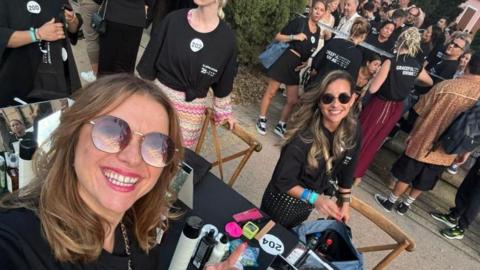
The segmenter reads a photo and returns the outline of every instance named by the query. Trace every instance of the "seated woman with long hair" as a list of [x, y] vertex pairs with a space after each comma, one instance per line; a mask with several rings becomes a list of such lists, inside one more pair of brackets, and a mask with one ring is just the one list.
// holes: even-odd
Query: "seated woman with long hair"
[[[154, 84], [132, 76], [121, 74], [101, 78], [77, 93], [74, 105], [62, 113], [59, 126], [52, 135], [48, 152], [37, 151], [35, 155], [36, 175], [30, 184], [0, 200], [0, 268], [20, 270], [39, 269], [166, 269], [168, 265], [160, 265], [156, 248], [158, 231], [167, 230], [170, 204], [173, 196], [168, 196], [170, 183], [177, 170], [182, 154], [180, 129], [176, 112], [165, 94]], [[243, 244], [227, 262], [207, 267], [207, 269], [230, 269], [245, 248]]]
[[[313, 209], [338, 220], [349, 221], [349, 204], [351, 196], [350, 188], [353, 182], [353, 173], [360, 145], [360, 133], [358, 121], [352, 108], [355, 101], [354, 94], [354, 83], [350, 75], [344, 71], [333, 71], [327, 75], [319, 86], [306, 93], [301, 97], [298, 110], [292, 115], [286, 135], [286, 141], [283, 146], [271, 180], [263, 196], [261, 209], [279, 223], [288, 228], [298, 225], [307, 219]], [[337, 193], [337, 202], [327, 197], [324, 193], [330, 194]], [[335, 179], [338, 179], [338, 192], [335, 192], [337, 185]]]

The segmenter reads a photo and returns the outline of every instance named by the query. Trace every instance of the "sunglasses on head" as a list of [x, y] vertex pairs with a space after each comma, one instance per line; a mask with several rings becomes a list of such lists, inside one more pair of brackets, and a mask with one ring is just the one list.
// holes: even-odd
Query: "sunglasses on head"
[[98, 150], [108, 153], [118, 153], [127, 147], [131, 140], [134, 133], [142, 137], [140, 151], [143, 160], [151, 166], [160, 168], [166, 166], [171, 162], [176, 151], [177, 151], [172, 140], [168, 136], [158, 132], [152, 132], [147, 134], [143, 134], [136, 131], [132, 131], [130, 127], [126, 121], [117, 117], [108, 115], [102, 116], [88, 122], [94, 126], [92, 127], [91, 136], [93, 143]]
[[346, 104], [350, 101], [351, 97], [352, 96], [345, 93], [341, 93], [338, 97], [336, 97], [330, 94], [326, 93], [321, 96], [321, 102], [326, 105], [331, 104], [336, 99], [338, 99], [341, 104]]

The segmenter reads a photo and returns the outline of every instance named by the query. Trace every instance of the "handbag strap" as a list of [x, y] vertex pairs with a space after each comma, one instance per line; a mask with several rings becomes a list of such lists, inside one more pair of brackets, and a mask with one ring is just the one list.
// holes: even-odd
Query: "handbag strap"
[[99, 9], [99, 13], [98, 11], [99, 15], [103, 8], [102, 20], [103, 19], [104, 21], [106, 12], [108, 5], [108, 0], [104, 0], [100, 6]]

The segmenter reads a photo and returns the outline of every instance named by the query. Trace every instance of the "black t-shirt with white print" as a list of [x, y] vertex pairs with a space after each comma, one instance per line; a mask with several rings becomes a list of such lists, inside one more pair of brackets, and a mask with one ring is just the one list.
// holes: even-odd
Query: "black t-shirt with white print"
[[290, 42], [290, 49], [292, 49], [300, 54], [302, 61], [306, 61], [317, 48], [318, 44], [318, 41], [320, 33], [320, 27], [317, 27], [317, 32], [311, 33], [308, 24], [308, 19], [299, 17], [297, 17], [288, 23], [280, 32], [283, 35], [295, 35], [303, 32], [307, 37], [304, 41], [294, 41]]
[[407, 55], [402, 55], [390, 59], [391, 63], [389, 72], [387, 77], [385, 81], [380, 88], [377, 94], [387, 100], [396, 101], [403, 101], [409, 94], [413, 88], [416, 79], [422, 68], [421, 64], [419, 62], [416, 57], [412, 57]]
[[225, 97], [231, 92], [237, 68], [237, 57], [236, 40], [233, 32], [222, 19], [219, 24], [214, 30], [208, 33], [200, 33], [194, 30], [190, 25], [187, 18], [188, 9], [182, 9], [170, 13], [155, 30], [147, 47], [137, 67], [139, 74], [144, 78], [151, 80], [157, 79], [162, 83], [169, 87], [186, 93], [186, 101], [190, 101], [196, 98], [201, 98], [207, 95], [209, 87], [212, 87], [215, 97]]
[[344, 70], [348, 72], [356, 82], [357, 75], [362, 63], [363, 57], [362, 51], [355, 44], [348, 40], [342, 39], [333, 39], [328, 42], [316, 56], [313, 60], [312, 67], [319, 72], [318, 73], [314, 80], [317, 81], [322, 78], [330, 72], [336, 70]]

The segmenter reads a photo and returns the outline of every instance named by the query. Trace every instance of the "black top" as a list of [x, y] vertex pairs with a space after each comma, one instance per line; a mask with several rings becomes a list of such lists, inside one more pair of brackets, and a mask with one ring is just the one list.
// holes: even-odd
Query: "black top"
[[426, 67], [426, 70], [429, 70], [435, 66], [438, 62], [442, 61], [445, 56], [444, 53], [445, 48], [442, 44], [442, 46], [437, 46], [429, 53], [427, 58], [428, 64]]
[[[387, 39], [385, 42], [381, 43], [378, 39], [378, 34], [374, 34], [370, 33], [367, 37], [365, 41], [367, 43], [373, 46], [386, 52], [392, 53], [393, 49], [393, 45], [390, 39]], [[368, 59], [370, 55], [374, 54], [378, 53], [376, 53], [366, 48], [362, 47], [363, 55], [363, 59]], [[378, 54], [383, 60], [385, 57]]]
[[208, 33], [198, 33], [189, 24], [187, 18], [187, 9], [171, 12], [161, 23], [152, 35], [149, 43], [137, 67], [139, 74], [144, 78], [151, 80], [157, 79], [169, 87], [186, 93], [186, 101], [191, 101], [197, 98], [206, 97], [209, 87], [212, 87], [215, 97], [224, 97], [231, 93], [234, 78], [236, 74], [237, 63], [236, 40], [233, 32], [222, 19], [216, 29]]
[[[442, 60], [428, 70], [431, 73], [440, 76], [441, 78], [448, 79], [452, 79], [455, 74], [457, 70], [459, 64], [458, 60]], [[436, 83], [442, 80], [441, 79], [434, 76], [433, 78], [435, 83]]]
[[346, 70], [352, 77], [355, 82], [363, 60], [362, 51], [352, 42], [345, 39], [333, 39], [328, 42], [315, 57], [312, 63], [312, 67], [318, 71], [318, 74], [315, 80], [321, 79], [330, 72], [336, 70]]
[[[307, 165], [307, 156], [313, 142], [307, 142], [312, 136], [310, 132], [306, 131], [301, 135], [297, 134], [289, 143], [282, 148], [280, 157], [274, 170], [270, 184], [272, 184], [281, 192], [286, 192], [297, 185], [314, 190], [320, 194], [324, 192], [327, 187], [328, 179], [325, 169], [325, 163], [323, 157], [318, 157], [318, 168], [314, 170], [309, 169]], [[357, 129], [357, 139], [356, 146], [352, 149], [346, 151], [345, 156], [341, 159], [333, 162], [333, 174], [337, 177], [340, 187], [350, 189], [353, 183], [353, 175], [361, 144], [361, 140], [360, 129]], [[334, 135], [324, 128], [324, 130], [331, 145], [333, 141]]]
[[408, 26], [404, 24], [398, 28], [394, 29], [394, 30], [391, 35], [389, 39], [394, 45], [398, 38], [401, 34], [402, 33], [409, 28]]
[[320, 27], [317, 27], [317, 32], [311, 33], [308, 24], [308, 19], [299, 17], [297, 17], [291, 21], [282, 29], [280, 33], [284, 35], [295, 35], [303, 32], [307, 37], [304, 41], [293, 41], [289, 43], [291, 49], [292, 49], [301, 55], [302, 61], [306, 61], [318, 47], [318, 41], [320, 34]]
[[416, 79], [422, 68], [421, 65], [416, 58], [406, 55], [400, 55], [399, 57], [395, 57], [390, 59], [391, 63], [390, 69], [387, 77], [385, 81], [382, 85], [377, 93], [377, 95], [381, 96], [383, 99], [395, 101], [401, 101], [405, 99], [409, 94], [413, 88]]
[[[20, 209], [0, 210], [0, 269], [29, 270], [72, 270], [76, 269], [93, 270], [105, 270], [109, 269], [114, 270], [127, 270], [128, 258], [125, 253], [125, 246], [119, 225], [115, 231], [115, 239], [114, 248], [112, 253], [103, 250], [96, 262], [86, 264], [80, 263], [61, 263], [54, 258], [52, 251], [49, 246], [41, 231], [40, 219], [31, 211], [21, 208]], [[131, 258], [134, 269], [157, 269], [156, 265], [158, 263], [156, 256], [148, 256], [140, 249], [134, 237], [128, 232], [132, 253]]]
[[154, 6], [155, 0], [103, 0], [108, 1], [106, 14], [105, 15], [106, 20], [114, 22], [138, 27], [142, 27], [142, 28], [146, 26], [146, 16], [145, 5], [149, 6], [150, 8]]
[[[382, 24], [380, 20], [369, 21], [370, 27], [370, 34], [377, 35], [379, 34], [380, 28]], [[378, 18], [377, 16], [376, 18]]]
[[[67, 32], [67, 39], [51, 42], [31, 43], [18, 48], [7, 48], [7, 44], [12, 34], [16, 31], [24, 31], [32, 28], [38, 28], [53, 18], [60, 19], [63, 15], [62, 5], [68, 4], [68, 0], [38, 0], [34, 1], [24, 0], [0, 0], [0, 107], [19, 104], [13, 102], [13, 97], [18, 97], [29, 102], [65, 97], [70, 95], [72, 91], [79, 89], [81, 85], [70, 43], [75, 44], [77, 35]], [[41, 49], [46, 52], [50, 51], [50, 63], [43, 63], [42, 58], [44, 54]], [[81, 16], [77, 14], [81, 25]], [[66, 61], [62, 56], [67, 56]]]

